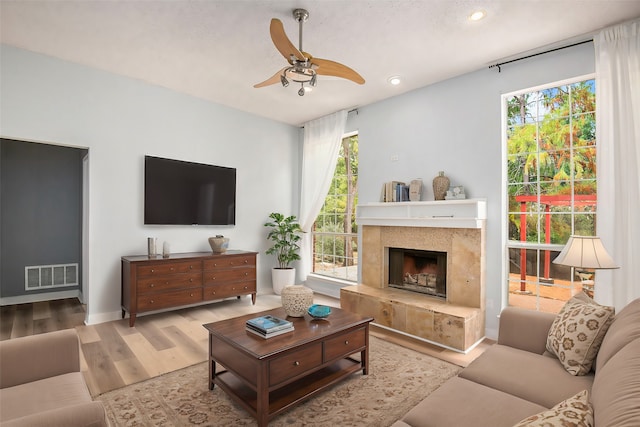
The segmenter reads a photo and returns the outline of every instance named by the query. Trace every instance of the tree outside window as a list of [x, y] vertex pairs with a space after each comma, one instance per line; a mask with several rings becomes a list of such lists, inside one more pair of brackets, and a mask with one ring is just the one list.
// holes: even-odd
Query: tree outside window
[[573, 279], [570, 268], [551, 264], [571, 234], [595, 235], [597, 190], [596, 171], [595, 106], [595, 80], [585, 80], [517, 94], [506, 100], [507, 177], [509, 278], [509, 304], [546, 311], [557, 312], [570, 297], [581, 289], [581, 282]]
[[357, 204], [358, 148], [358, 134], [343, 138], [332, 182], [324, 203], [313, 227], [313, 273], [349, 281], [357, 281], [357, 252], [358, 248], [357, 227], [355, 220], [355, 208]]

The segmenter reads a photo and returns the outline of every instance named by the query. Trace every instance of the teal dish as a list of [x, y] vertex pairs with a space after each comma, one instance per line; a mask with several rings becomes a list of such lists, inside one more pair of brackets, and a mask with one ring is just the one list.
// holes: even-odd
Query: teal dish
[[310, 306], [308, 310], [308, 314], [312, 317], [317, 319], [321, 319], [325, 318], [329, 316], [331, 312], [331, 308], [328, 306], [314, 304]]

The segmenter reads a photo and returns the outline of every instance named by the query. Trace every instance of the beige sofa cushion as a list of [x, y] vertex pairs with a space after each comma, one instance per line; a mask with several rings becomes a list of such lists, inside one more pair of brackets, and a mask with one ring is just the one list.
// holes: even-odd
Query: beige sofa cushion
[[590, 371], [603, 339], [614, 317], [614, 308], [597, 304], [582, 292], [569, 300], [563, 307], [551, 326], [548, 336], [546, 348], [551, 353], [556, 355], [567, 371], [573, 375], [585, 375]]
[[591, 400], [594, 410], [595, 422], [597, 426], [618, 427], [638, 427], [640, 423], [640, 337], [625, 346], [609, 359], [606, 364], [597, 370], [592, 390]]
[[597, 356], [595, 367], [597, 371], [602, 368], [612, 356], [629, 343], [634, 340], [640, 338], [640, 297], [627, 305], [616, 315], [605, 336]]
[[6, 421], [37, 413], [79, 404], [93, 402], [80, 372], [74, 372], [7, 388], [0, 389], [0, 421]]
[[459, 377], [453, 377], [416, 406], [403, 417], [401, 422], [395, 424], [396, 427], [402, 426], [437, 427], [459, 427], [463, 426], [484, 427], [510, 427], [517, 422], [527, 416], [545, 410], [546, 408], [508, 394]]
[[546, 427], [553, 426], [576, 427], [593, 427], [594, 423], [593, 410], [588, 399], [588, 392], [585, 390], [559, 403], [551, 409], [542, 412], [528, 417], [515, 425], [514, 427]]
[[593, 373], [583, 376], [574, 376], [567, 373], [556, 357], [545, 356], [497, 344], [492, 346], [460, 373], [460, 377], [473, 381], [535, 403], [547, 409], [585, 389], [590, 391], [593, 381]]

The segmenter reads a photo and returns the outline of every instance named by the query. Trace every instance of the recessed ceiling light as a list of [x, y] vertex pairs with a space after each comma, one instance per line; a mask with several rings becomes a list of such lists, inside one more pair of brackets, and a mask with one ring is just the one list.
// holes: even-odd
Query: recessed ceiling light
[[474, 11], [470, 16], [469, 14], [468, 19], [471, 21], [478, 21], [482, 19], [486, 16], [486, 12], [483, 10], [477, 10], [479, 11]]
[[389, 78], [388, 81], [391, 85], [399, 85], [401, 82], [401, 80], [399, 76], [393, 76]]

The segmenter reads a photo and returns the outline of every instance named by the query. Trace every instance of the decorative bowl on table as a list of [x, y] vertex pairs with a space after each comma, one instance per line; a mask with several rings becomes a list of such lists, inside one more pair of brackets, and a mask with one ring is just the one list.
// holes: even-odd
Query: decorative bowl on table
[[308, 308], [308, 314], [315, 319], [323, 319], [328, 317], [331, 312], [331, 308], [329, 306], [314, 304]]

